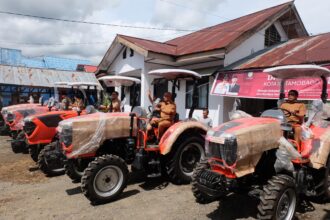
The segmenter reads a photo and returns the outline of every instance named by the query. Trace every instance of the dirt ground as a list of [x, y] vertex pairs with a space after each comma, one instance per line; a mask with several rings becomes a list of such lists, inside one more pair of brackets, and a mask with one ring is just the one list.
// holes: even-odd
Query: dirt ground
[[[189, 185], [178, 186], [170, 183], [163, 179], [156, 179], [145, 182], [141, 182], [133, 181], [125, 190], [121, 198], [114, 202], [107, 204], [96, 206], [92, 206], [81, 192], [79, 183], [74, 184], [65, 175], [56, 177], [48, 178], [43, 175], [40, 171], [36, 169], [34, 163], [28, 154], [14, 154], [10, 149], [9, 137], [0, 137], [0, 219], [96, 219], [209, 219], [219, 219], [223, 220], [232, 219], [256, 219], [256, 201], [247, 197], [233, 195], [228, 197], [221, 202], [216, 202], [206, 205], [200, 205], [195, 202]], [[297, 213], [297, 220], [303, 220], [330, 219], [330, 204], [309, 204], [308, 210], [301, 213]]]

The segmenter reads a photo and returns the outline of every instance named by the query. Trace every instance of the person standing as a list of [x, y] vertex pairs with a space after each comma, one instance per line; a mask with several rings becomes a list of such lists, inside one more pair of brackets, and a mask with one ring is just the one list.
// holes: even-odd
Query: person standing
[[119, 95], [120, 94], [116, 91], [114, 91], [113, 93], [112, 91], [111, 97], [111, 101], [109, 107], [109, 112], [121, 112], [121, 102], [118, 97]]
[[209, 118], [209, 111], [208, 109], [204, 109], [203, 112], [203, 119], [202, 117], [199, 121], [203, 124], [209, 128], [212, 128], [213, 124], [213, 122], [211, 118]]

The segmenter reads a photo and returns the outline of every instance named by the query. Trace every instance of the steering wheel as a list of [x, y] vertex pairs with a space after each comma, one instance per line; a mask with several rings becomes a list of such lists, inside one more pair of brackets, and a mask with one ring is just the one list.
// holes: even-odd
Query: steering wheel
[[282, 110], [284, 114], [287, 118], [295, 114], [293, 114], [293, 113], [286, 109], [281, 108], [277, 108], [281, 110]]

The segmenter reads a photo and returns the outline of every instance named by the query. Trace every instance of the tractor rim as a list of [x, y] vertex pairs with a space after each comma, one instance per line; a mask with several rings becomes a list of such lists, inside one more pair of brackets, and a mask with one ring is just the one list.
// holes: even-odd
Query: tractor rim
[[283, 220], [291, 220], [293, 217], [295, 211], [296, 201], [296, 194], [294, 190], [295, 189], [290, 188], [288, 189], [286, 189], [282, 194], [278, 202], [278, 204], [276, 210], [276, 219]]
[[101, 197], [108, 197], [114, 195], [120, 189], [122, 185], [124, 180], [124, 176], [123, 173], [119, 167], [111, 165], [104, 167], [98, 171], [94, 179], [93, 183], [96, 194], [100, 196]]
[[201, 145], [197, 143], [190, 143], [186, 145], [181, 152], [179, 162], [180, 168], [183, 173], [188, 176], [192, 176], [193, 172], [193, 170], [198, 162], [199, 162], [201, 158], [205, 157], [203, 149]]

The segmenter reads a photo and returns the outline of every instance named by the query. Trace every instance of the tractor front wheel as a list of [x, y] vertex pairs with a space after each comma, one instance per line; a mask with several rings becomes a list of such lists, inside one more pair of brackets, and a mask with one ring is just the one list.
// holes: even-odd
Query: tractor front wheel
[[196, 168], [193, 173], [192, 180], [192, 191], [196, 201], [197, 202], [201, 204], [207, 204], [212, 202], [219, 198], [220, 197], [215, 197], [207, 194], [201, 191], [198, 187], [198, 179], [197, 179], [201, 172], [202, 172], [206, 169], [209, 169], [210, 167], [207, 161], [205, 160], [203, 160], [197, 164]]
[[194, 136], [192, 137], [184, 138], [183, 141], [179, 142], [176, 148], [173, 148], [171, 153], [166, 156], [166, 172], [169, 177], [174, 183], [179, 184], [187, 183], [191, 182], [194, 169], [199, 161], [205, 158], [205, 153], [203, 145], [204, 145], [204, 139], [200, 136]]
[[297, 200], [297, 195], [294, 180], [293, 178], [287, 175], [278, 175], [273, 177], [273, 178], [269, 180], [267, 185], [265, 185], [262, 193], [260, 197], [260, 202], [258, 206], [258, 219], [267, 219], [286, 220], [290, 220], [294, 218], [296, 208]]
[[43, 147], [41, 147], [37, 145], [30, 145], [29, 148], [29, 153], [33, 161], [37, 162], [38, 160], [38, 156], [40, 152]]
[[25, 140], [25, 135], [24, 131], [20, 131], [22, 132], [18, 133], [17, 137], [11, 141], [11, 147], [13, 152], [16, 153], [23, 153], [27, 152], [27, 146]]
[[44, 173], [49, 176], [55, 176], [60, 175], [64, 173], [64, 165], [63, 161], [65, 156], [60, 153], [62, 152], [58, 152], [57, 153], [59, 145], [58, 147], [59, 142], [55, 141], [50, 144], [45, 146], [40, 152], [38, 158], [38, 165], [40, 170]]
[[86, 169], [82, 178], [82, 190], [85, 196], [94, 204], [99, 203], [103, 203], [112, 201], [118, 198], [124, 189], [127, 185], [128, 177], [128, 169], [126, 164], [124, 160], [117, 156], [113, 155], [106, 155], [98, 157], [93, 161], [92, 161]]

